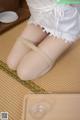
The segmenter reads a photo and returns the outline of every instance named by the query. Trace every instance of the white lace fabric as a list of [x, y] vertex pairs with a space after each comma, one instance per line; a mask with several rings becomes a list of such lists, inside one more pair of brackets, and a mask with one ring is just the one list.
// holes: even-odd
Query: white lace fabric
[[28, 23], [32, 23], [36, 25], [40, 25], [43, 29], [44, 27], [43, 31], [45, 31], [51, 35], [52, 35], [58, 38], [62, 38], [66, 42], [72, 42], [76, 41], [79, 37], [80, 31], [80, 15], [78, 10], [77, 7], [75, 7], [68, 5], [58, 5], [52, 0], [27, 0], [28, 5], [31, 13], [31, 16]]

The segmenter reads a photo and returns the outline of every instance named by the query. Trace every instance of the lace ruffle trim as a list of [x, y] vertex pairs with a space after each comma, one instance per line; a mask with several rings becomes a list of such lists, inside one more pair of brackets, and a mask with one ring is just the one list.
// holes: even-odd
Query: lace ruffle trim
[[65, 43], [70, 43], [75, 42], [79, 37], [80, 39], [80, 36], [75, 36], [67, 34], [69, 33], [64, 33], [57, 31], [54, 29], [52, 30], [41, 24], [34, 21], [28, 21], [28, 24], [33, 24], [37, 26], [38, 25], [42, 28], [43, 32], [45, 32], [49, 34], [49, 36], [53, 36], [59, 39], [61, 38], [61, 39], [65, 41]]

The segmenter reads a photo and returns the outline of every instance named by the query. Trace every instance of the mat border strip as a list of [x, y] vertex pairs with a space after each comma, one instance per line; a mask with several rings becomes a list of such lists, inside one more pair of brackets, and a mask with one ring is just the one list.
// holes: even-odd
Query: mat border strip
[[38, 93], [47, 93], [47, 91], [34, 83], [34, 82], [30, 80], [26, 81], [21, 80], [17, 75], [15, 71], [9, 69], [6, 63], [4, 63], [1, 59], [0, 61], [0, 69], [5, 72], [13, 78], [19, 82], [26, 87], [31, 91], [37, 94]]

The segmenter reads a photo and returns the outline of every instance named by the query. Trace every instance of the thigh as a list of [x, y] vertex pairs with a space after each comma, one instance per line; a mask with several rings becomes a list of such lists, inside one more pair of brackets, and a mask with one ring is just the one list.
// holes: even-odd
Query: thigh
[[52, 36], [48, 36], [43, 40], [45, 41], [43, 41], [39, 44], [39, 48], [45, 53], [54, 61], [66, 50], [73, 44], [68, 42], [66, 43], [64, 39], [63, 41], [63, 39]]
[[36, 51], [34, 50], [30, 52], [26, 55], [25, 55], [20, 63], [17, 68], [17, 72], [19, 77], [23, 80], [32, 80], [37, 78], [40, 77], [45, 74], [52, 68], [55, 63], [56, 59], [66, 50], [72, 45], [69, 43], [65, 43], [65, 41], [61, 39], [54, 38], [52, 35], [51, 37], [49, 36], [45, 38], [38, 46]]
[[28, 52], [29, 52], [30, 49], [24, 46], [23, 41], [24, 38], [26, 38], [26, 40], [30, 40], [31, 41], [35, 44], [39, 43], [43, 38], [44, 40], [44, 38], [47, 34], [47, 33], [42, 31], [42, 29], [38, 26], [32, 25], [34, 24], [28, 24], [30, 25], [26, 25], [28, 26], [26, 27], [21, 35], [16, 41], [11, 51], [10, 52], [9, 56], [8, 57], [7, 62], [8, 66], [12, 69], [16, 69], [17, 66], [21, 60], [24, 55]]

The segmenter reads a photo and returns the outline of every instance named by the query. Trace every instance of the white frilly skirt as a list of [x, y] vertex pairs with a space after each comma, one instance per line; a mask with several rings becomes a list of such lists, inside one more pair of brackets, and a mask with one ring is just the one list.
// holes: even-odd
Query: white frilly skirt
[[65, 5], [55, 4], [57, 3], [53, 0], [27, 0], [27, 4], [28, 4], [31, 15], [28, 22], [29, 24], [32, 23], [36, 25], [40, 25], [43, 29], [43, 31], [45, 31], [50, 34], [48, 35], [53, 35], [54, 37], [61, 38], [67, 42], [73, 42], [77, 40], [80, 36], [80, 11], [79, 7], [74, 6], [70, 5]]

